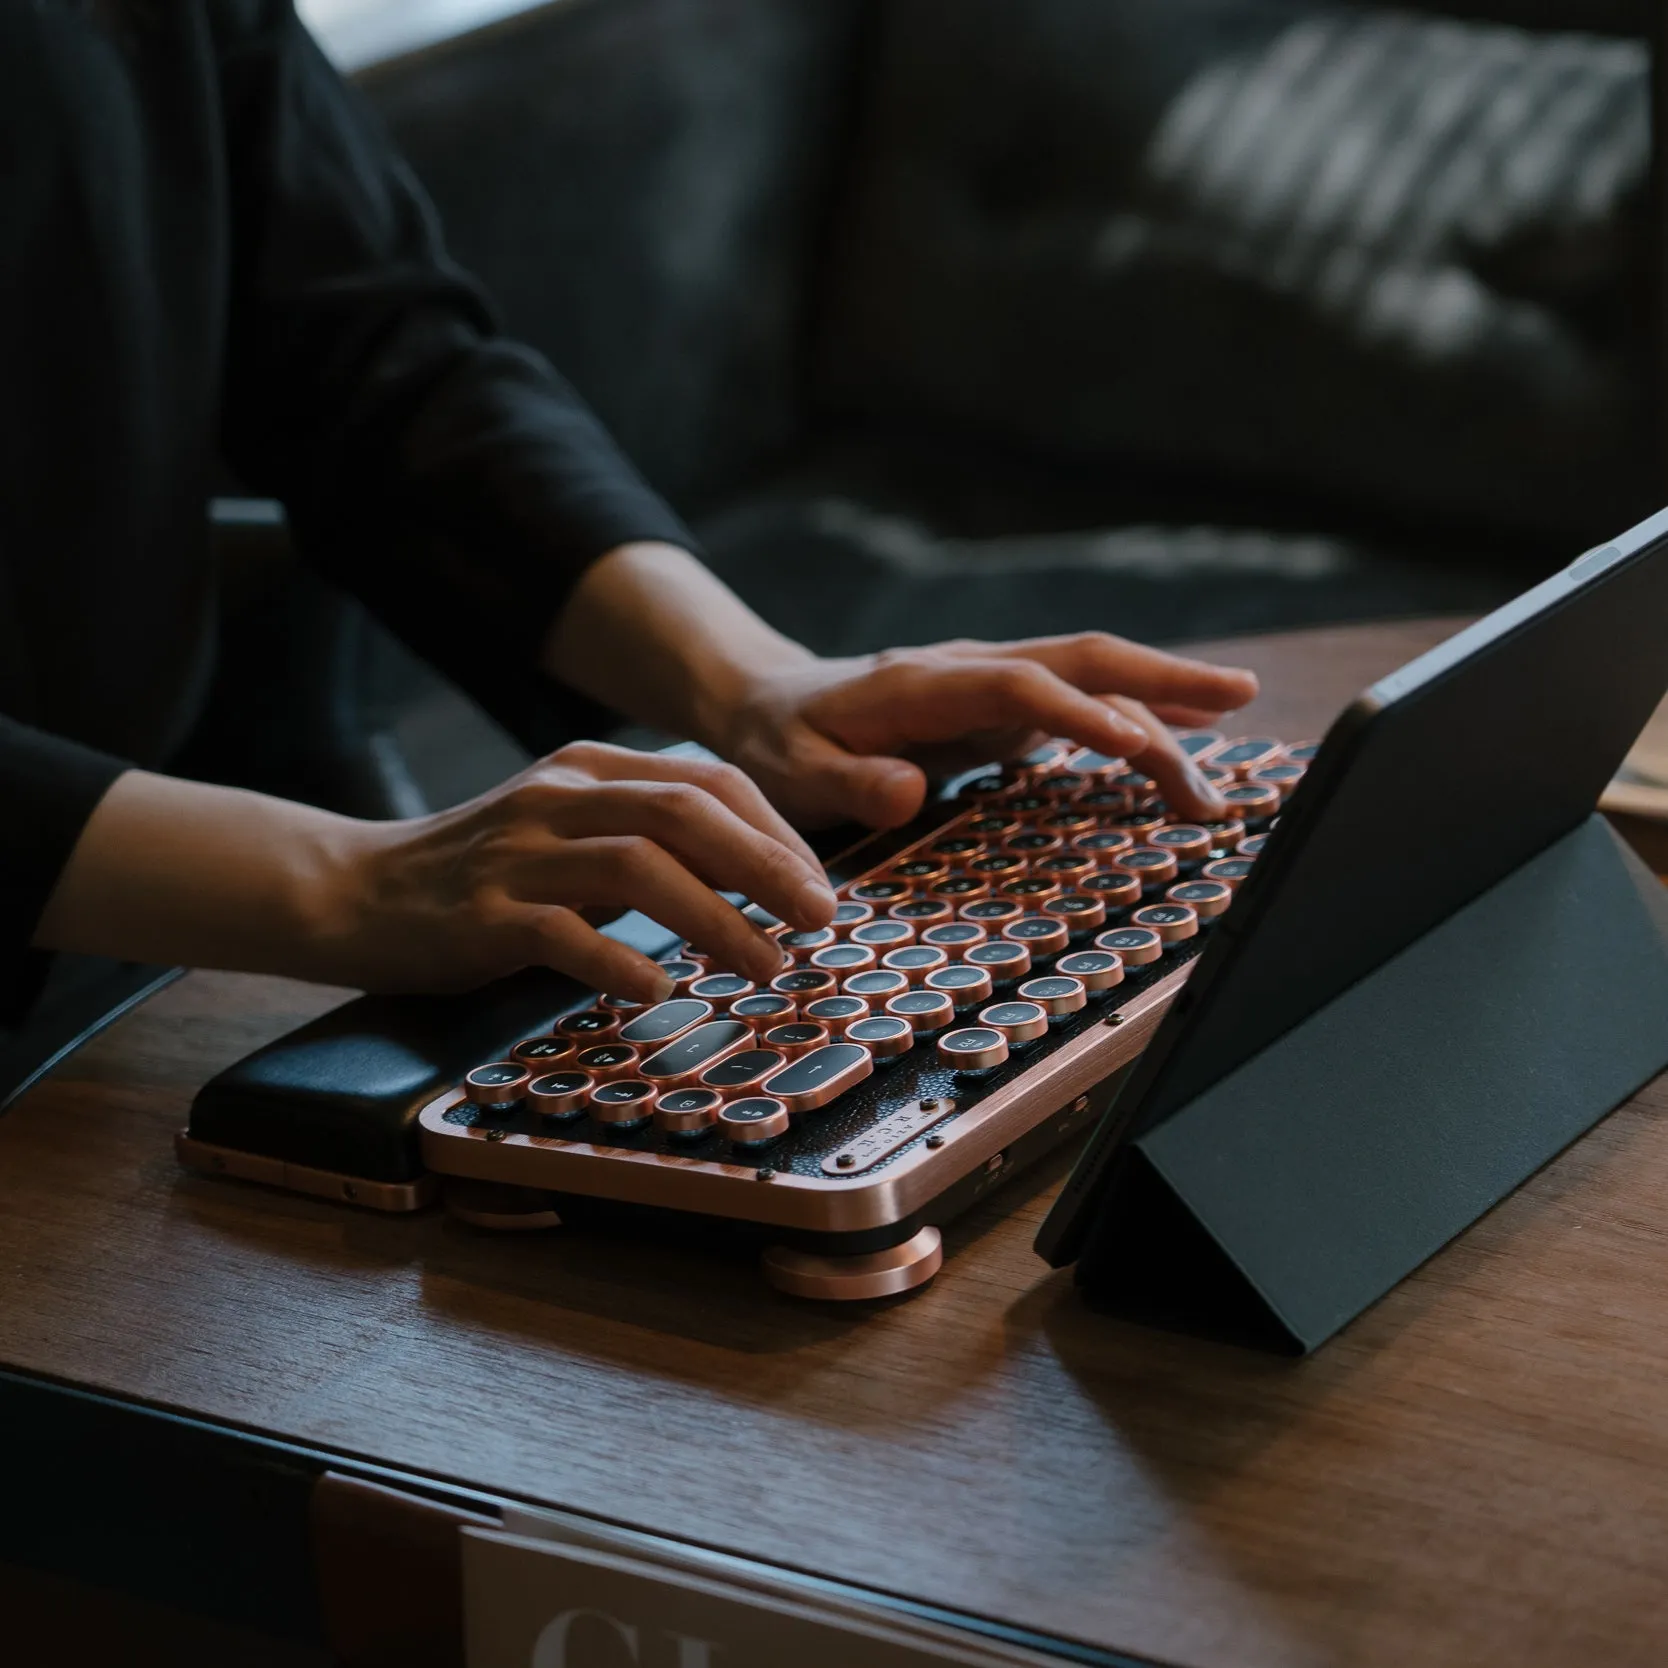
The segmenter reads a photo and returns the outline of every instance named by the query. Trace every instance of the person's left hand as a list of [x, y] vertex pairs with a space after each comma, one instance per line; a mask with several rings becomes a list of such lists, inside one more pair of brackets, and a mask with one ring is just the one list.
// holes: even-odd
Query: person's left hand
[[789, 820], [808, 829], [853, 820], [877, 829], [907, 823], [923, 806], [929, 779], [988, 761], [1016, 758], [1054, 736], [1122, 758], [1155, 779], [1167, 803], [1184, 816], [1213, 817], [1224, 809], [1214, 790], [1176, 745], [1167, 725], [1204, 726], [1255, 698], [1258, 682], [1252, 673], [1189, 660], [1102, 633], [1093, 632], [1001, 644], [962, 641], [841, 660], [811, 659], [770, 668], [749, 679], [731, 704], [716, 739], [718, 750], [752, 777]]

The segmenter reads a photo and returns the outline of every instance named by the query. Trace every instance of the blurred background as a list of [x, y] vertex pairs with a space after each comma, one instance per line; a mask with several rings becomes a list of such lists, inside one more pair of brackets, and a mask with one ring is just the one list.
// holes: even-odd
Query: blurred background
[[[325, 49], [360, 82], [438, 204], [455, 254], [499, 296], [506, 324], [562, 368], [697, 531], [709, 561], [771, 621], [831, 654], [961, 634], [1001, 636], [1097, 627], [1160, 642], [1322, 622], [1486, 609], [1663, 502], [1661, 223], [1652, 172], [1652, 5], [1646, 0], [1489, 0], [1397, 7], [1276, 0], [302, 0]], [[338, 600], [279, 562], [252, 559], [227, 636], [239, 674], [266, 692], [301, 688], [317, 719], [259, 784], [379, 815], [446, 803], [478, 790], [561, 738], [561, 719], [503, 713], [513, 737]], [[229, 541], [268, 548], [270, 512], [229, 510]]]

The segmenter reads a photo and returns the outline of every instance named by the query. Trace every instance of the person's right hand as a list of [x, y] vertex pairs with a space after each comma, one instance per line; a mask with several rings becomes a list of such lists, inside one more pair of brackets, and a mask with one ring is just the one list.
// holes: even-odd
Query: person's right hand
[[716, 891], [741, 892], [797, 929], [819, 928], [832, 920], [835, 898], [814, 855], [744, 774], [732, 766], [581, 742], [556, 753], [468, 804], [424, 818], [389, 824], [363, 824], [335, 881], [334, 931], [340, 982], [383, 991], [469, 988], [528, 965], [549, 965], [598, 990], [643, 1001], [663, 1000], [672, 990], [666, 975], [642, 954], [599, 933], [591, 923], [636, 908], [711, 956], [717, 966], [763, 983], [782, 970], [782, 951]]

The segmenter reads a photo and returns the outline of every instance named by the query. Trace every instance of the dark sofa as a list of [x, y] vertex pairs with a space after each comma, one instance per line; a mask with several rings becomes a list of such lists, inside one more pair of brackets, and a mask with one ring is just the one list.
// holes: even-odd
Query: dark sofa
[[573, 376], [654, 479], [692, 516], [713, 562], [773, 619], [828, 650], [931, 636], [1107, 626], [1157, 638], [1487, 603], [1652, 507], [1658, 498], [1646, 5], [1509, 0], [1414, 10], [1270, 0], [568, 0], [447, 48], [368, 72], [364, 84], [439, 202], [455, 249], [502, 297], [507, 319]]

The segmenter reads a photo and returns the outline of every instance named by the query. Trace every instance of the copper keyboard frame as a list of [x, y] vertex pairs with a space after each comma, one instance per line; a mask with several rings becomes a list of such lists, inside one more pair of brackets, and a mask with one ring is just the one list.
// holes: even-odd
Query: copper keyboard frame
[[[1190, 961], [1119, 1005], [1114, 990], [1102, 1021], [1060, 1046], [967, 1112], [946, 1098], [942, 1122], [920, 1130], [906, 1149], [869, 1174], [815, 1176], [676, 1154], [653, 1152], [449, 1121], [445, 1115], [468, 1099], [461, 1089], [452, 1088], [426, 1103], [418, 1118], [422, 1161], [432, 1173], [540, 1192], [564, 1194], [814, 1234], [865, 1234], [910, 1222], [950, 1188], [992, 1161], [1037, 1127], [1067, 1109], [1087, 1113], [1089, 1092], [1137, 1058], [1192, 970]], [[968, 812], [955, 808], [934, 828], [839, 884], [842, 895], [929, 845]], [[844, 856], [859, 854], [872, 836]], [[939, 1138], [930, 1148], [921, 1137]]]

